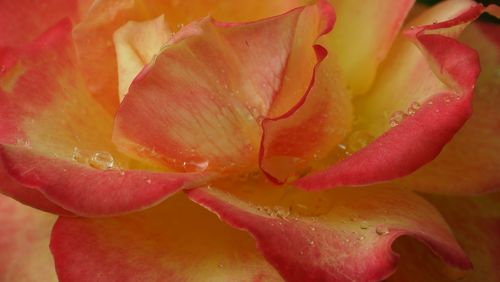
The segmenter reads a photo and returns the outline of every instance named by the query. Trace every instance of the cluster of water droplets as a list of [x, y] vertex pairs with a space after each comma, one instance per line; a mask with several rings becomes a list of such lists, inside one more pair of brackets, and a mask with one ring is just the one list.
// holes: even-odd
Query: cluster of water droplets
[[392, 114], [389, 119], [389, 124], [391, 127], [395, 127], [399, 125], [406, 117], [415, 115], [420, 108], [421, 106], [422, 105], [418, 102], [412, 102], [408, 107], [407, 111], [406, 112], [402, 111], [397, 111]]
[[85, 154], [77, 147], [73, 147], [72, 159], [75, 161], [82, 164], [86, 164], [92, 167], [97, 169], [104, 170], [112, 169], [116, 168], [116, 163], [114, 158], [110, 152], [104, 151], [96, 151], [89, 154]]

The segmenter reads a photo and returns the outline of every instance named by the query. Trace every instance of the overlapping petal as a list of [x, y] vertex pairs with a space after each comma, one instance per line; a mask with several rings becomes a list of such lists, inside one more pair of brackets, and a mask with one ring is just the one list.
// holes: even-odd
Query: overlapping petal
[[498, 235], [500, 231], [500, 212], [498, 208], [500, 204], [500, 198], [498, 193], [477, 197], [426, 196], [430, 201], [437, 207], [449, 224], [457, 238], [474, 265], [474, 270], [469, 272], [458, 272], [445, 267], [428, 252], [411, 242], [401, 242], [398, 247], [402, 252], [411, 252], [413, 256], [403, 257], [400, 268], [389, 281], [458, 281], [473, 282], [477, 281], [492, 282], [500, 280], [500, 272], [497, 267], [500, 260], [500, 245], [498, 241]]
[[398, 33], [410, 9], [415, 2], [412, 0], [394, 0], [381, 2], [377, 1], [347, 0], [330, 0], [337, 13], [337, 21], [335, 29], [323, 40], [326, 47], [337, 56], [337, 64], [341, 67], [351, 93], [355, 95], [366, 93], [370, 88], [374, 81], [378, 66], [385, 57]]
[[211, 15], [218, 19], [228, 21], [242, 21], [255, 20], [284, 12], [298, 5], [296, 0], [274, 1], [247, 1], [243, 2], [207, 0], [185, 1], [131, 0], [99, 0], [94, 3], [84, 19], [75, 29], [74, 33], [80, 65], [86, 82], [92, 94], [110, 113], [114, 113], [118, 106], [118, 83], [116, 54], [113, 44], [113, 33], [119, 28], [130, 21], [144, 21], [153, 19], [163, 15], [168, 22], [171, 30], [176, 31], [183, 25], [207, 16]]
[[138, 75], [145, 65], [149, 63], [154, 57], [168, 41], [171, 37], [171, 33], [163, 16], [151, 20], [142, 22], [129, 22], [114, 32], [113, 39], [118, 67], [119, 97], [121, 102], [127, 93], [128, 89], [134, 78]]
[[50, 282], [57, 281], [53, 260], [48, 247], [51, 229], [57, 217], [33, 209], [23, 205], [8, 197], [0, 194], [0, 281], [23, 281], [27, 282], [44, 281]]
[[169, 199], [164, 203], [149, 210], [120, 217], [105, 219], [60, 218], [54, 228], [51, 243], [51, 249], [54, 255], [59, 281], [95, 281], [96, 277], [105, 281], [282, 281], [278, 273], [258, 253], [250, 236], [226, 226], [215, 217], [187, 200], [183, 194]]
[[65, 18], [69, 18], [74, 22], [78, 22], [89, 7], [91, 0], [49, 0], [38, 3], [28, 0], [20, 0], [18, 1], [4, 1], [0, 2], [0, 46], [20, 46], [29, 43], [59, 21]]
[[[465, 26], [480, 15], [484, 7], [473, 2], [457, 0], [444, 2], [428, 10], [415, 21], [415, 27], [406, 33], [415, 44], [403, 37], [398, 39], [389, 58], [383, 65], [380, 76], [369, 94], [359, 98], [356, 108], [358, 123], [354, 128], [371, 136], [381, 136], [364, 148], [345, 159], [324, 170], [312, 174], [300, 180], [295, 184], [305, 189], [322, 189], [343, 185], [360, 185], [389, 180], [409, 174], [433, 159], [468, 119], [471, 113], [472, 94], [479, 71], [479, 60], [476, 52], [453, 38], [459, 35]], [[389, 129], [390, 121], [393, 128]]]
[[[114, 141], [124, 150], [137, 157], [149, 158], [179, 171], [213, 170], [218, 171], [240, 171], [256, 168], [261, 133], [260, 119], [268, 113], [280, 91], [291, 54], [304, 49], [313, 54], [312, 41], [331, 27], [331, 13], [322, 11], [331, 7], [322, 2], [316, 6], [301, 7], [283, 15], [247, 24], [224, 24], [205, 19], [191, 24], [183, 28], [133, 83], [118, 112], [115, 124]], [[307, 34], [309, 45], [295, 46], [295, 33]], [[145, 148], [156, 153], [147, 155], [140, 153]], [[313, 25], [304, 31], [305, 23]]]
[[232, 194], [213, 188], [198, 188], [186, 191], [191, 199], [219, 215], [220, 218], [232, 226], [250, 232], [257, 241], [258, 248], [287, 281], [378, 281], [387, 277], [395, 271], [398, 257], [390, 250], [394, 240], [403, 235], [409, 235], [418, 239], [428, 246], [450, 265], [462, 269], [469, 269], [471, 265], [438, 212], [426, 201], [414, 194], [402, 190], [373, 188], [359, 189], [341, 188], [327, 192], [304, 192], [290, 188], [270, 190], [262, 184], [246, 182], [219, 185], [236, 192]]
[[63, 20], [41, 36], [30, 45], [19, 49], [3, 49], [0, 58], [8, 66], [2, 75], [0, 94], [0, 114], [2, 118], [0, 125], [0, 159], [2, 163], [2, 191], [28, 204], [53, 211], [57, 210], [41, 194], [66, 210], [82, 215], [97, 215], [114, 214], [146, 207], [185, 187], [190, 180], [197, 181], [200, 176], [193, 174], [178, 174], [150, 172], [132, 168], [150, 168], [132, 161], [119, 153], [111, 142], [112, 118], [91, 98], [75, 65], [75, 59], [71, 37], [71, 23], [67, 20]]
[[[438, 157], [431, 162], [414, 173], [397, 181], [397, 185], [410, 189], [435, 193], [456, 194], [469, 194], [484, 193], [500, 189], [500, 180], [498, 174], [498, 170], [500, 166], [500, 158], [497, 152], [500, 150], [500, 132], [499, 128], [500, 120], [497, 107], [500, 103], [500, 81], [497, 76], [500, 68], [500, 43], [496, 43], [488, 37], [491, 35], [500, 34], [500, 27], [493, 24], [477, 24], [466, 30], [461, 39], [479, 51], [482, 71], [479, 78], [474, 97], [474, 111], [472, 117], [445, 147]], [[483, 32], [483, 26], [487, 27]]]

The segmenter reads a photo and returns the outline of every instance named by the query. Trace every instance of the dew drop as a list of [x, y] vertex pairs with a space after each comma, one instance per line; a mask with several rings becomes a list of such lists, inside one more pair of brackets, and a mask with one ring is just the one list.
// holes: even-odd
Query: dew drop
[[339, 144], [337, 145], [341, 150], [346, 151], [347, 147], [345, 144]]
[[114, 159], [112, 155], [108, 152], [102, 151], [98, 151], [100, 152], [96, 152], [90, 157], [89, 161], [89, 165], [95, 168], [100, 169], [109, 169], [113, 168], [114, 164]]
[[199, 161], [201, 162], [193, 161], [183, 162], [183, 168], [185, 172], [200, 172], [204, 171], [208, 168], [209, 164], [209, 161], [207, 160], [203, 161]]
[[412, 102], [408, 108], [408, 115], [412, 115], [416, 114], [416, 113], [420, 108], [421, 106], [419, 102], [413, 102], [413, 104]]
[[350, 152], [354, 152], [358, 151], [363, 148], [371, 142], [374, 138], [371, 134], [365, 131], [361, 130], [357, 130], [353, 132], [347, 137], [347, 148]]
[[365, 230], [369, 228], [369, 225], [367, 221], [361, 221], [360, 226], [361, 229]]
[[309, 245], [312, 246], [315, 244], [314, 241], [310, 240], [312, 241], [309, 241]]
[[79, 148], [78, 147], [74, 147], [73, 149], [72, 156], [72, 160], [73, 160], [80, 163], [86, 163], [86, 159], [81, 153]]
[[385, 235], [389, 233], [389, 229], [385, 226], [377, 226], [376, 229], [376, 233], [379, 235]]
[[290, 215], [290, 211], [287, 209], [280, 207], [274, 207], [273, 212], [274, 215], [279, 218], [285, 218], [289, 216]]
[[23, 139], [20, 138], [16, 139], [16, 144], [22, 146], [26, 147], [30, 147], [31, 146], [31, 142], [27, 139]]
[[397, 111], [393, 113], [390, 118], [389, 123], [391, 127], [395, 127], [399, 125], [404, 119], [406, 116], [407, 115], [403, 112], [401, 111]]

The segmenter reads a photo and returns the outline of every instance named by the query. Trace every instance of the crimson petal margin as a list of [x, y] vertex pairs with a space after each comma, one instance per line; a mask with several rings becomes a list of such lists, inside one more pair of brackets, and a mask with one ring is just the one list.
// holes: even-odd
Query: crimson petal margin
[[[263, 206], [248, 202], [214, 188], [208, 187], [186, 191], [190, 199], [215, 213], [224, 221], [236, 228], [250, 232], [256, 240], [259, 249], [270, 263], [274, 266], [287, 281], [377, 281], [387, 278], [395, 271], [398, 256], [391, 251], [391, 244], [400, 236], [407, 235], [417, 238], [449, 264], [460, 269], [470, 269], [472, 265], [454, 239], [448, 227], [437, 211], [427, 202], [413, 193], [401, 190], [387, 189], [335, 189], [328, 195], [319, 195], [324, 199], [328, 197], [331, 201], [330, 209], [323, 214], [312, 217], [286, 213], [288, 207]], [[267, 189], [259, 193], [267, 193]], [[304, 195], [298, 195], [303, 199]]]
[[365, 185], [389, 180], [407, 175], [432, 160], [439, 154], [443, 147], [456, 133], [470, 116], [472, 111], [472, 95], [480, 69], [477, 52], [454, 39], [440, 34], [458, 35], [464, 26], [477, 18], [486, 9], [478, 4], [471, 4], [456, 17], [450, 20], [434, 24], [415, 27], [406, 32], [426, 57], [433, 72], [448, 89], [427, 99], [424, 105], [413, 115], [406, 118], [398, 125], [388, 131], [364, 148], [343, 160], [322, 171], [312, 173], [294, 183], [297, 187], [308, 190], [320, 190], [345, 185], [350, 186]]
[[103, 170], [90, 168], [86, 166], [76, 164], [71, 161], [46, 157], [23, 147], [2, 145], [0, 149], [0, 158], [11, 177], [21, 184], [23, 189], [33, 189], [39, 191], [48, 199], [59, 206], [80, 216], [110, 216], [147, 208], [160, 202], [176, 192], [189, 187], [195, 187], [207, 180], [207, 175], [195, 173], [170, 173], [128, 169], [124, 170]]
[[282, 280], [274, 268], [266, 262], [256, 249], [252, 239], [249, 235], [225, 225], [212, 214], [188, 200], [183, 194], [178, 194], [159, 205], [144, 211], [118, 217], [97, 219], [60, 217], [53, 228], [50, 246], [54, 257], [58, 277], [61, 282], [72, 281], [167, 281], [171, 282], [192, 281], [203, 281], [278, 282]]
[[424, 195], [441, 213], [452, 229], [458, 241], [474, 264], [474, 270], [469, 272], [462, 272], [442, 267], [439, 261], [432, 257], [426, 252], [411, 242], [403, 242], [398, 246], [400, 250], [410, 252], [415, 255], [402, 259], [401, 267], [389, 281], [418, 281], [441, 282], [455, 281], [472, 282], [493, 282], [500, 281], [500, 271], [498, 267], [500, 260], [500, 243], [498, 239], [500, 232], [500, 193], [492, 193], [486, 195], [466, 197], [430, 195]]
[[403, 187], [407, 189], [432, 193], [456, 195], [467, 195], [482, 194], [500, 190], [500, 177], [498, 173], [500, 166], [500, 118], [497, 107], [500, 103], [500, 79], [498, 79], [498, 71], [500, 67], [500, 40], [496, 45], [493, 36], [498, 35], [500, 39], [500, 25], [487, 23], [475, 23], [465, 31], [461, 38], [463, 42], [469, 44], [479, 52], [481, 63], [481, 71], [474, 96], [473, 105], [474, 111], [472, 116], [463, 127], [444, 148], [437, 158], [410, 175], [397, 180], [391, 186]]
[[[280, 91], [287, 69], [290, 55], [296, 47], [296, 35], [310, 22], [315, 24], [307, 28], [308, 38], [328, 30], [332, 25], [331, 8], [323, 0], [316, 5], [300, 7], [285, 14], [249, 23], [220, 23], [208, 18], [190, 24], [181, 29], [150, 65], [145, 68], [133, 82], [117, 113], [113, 136], [114, 141], [120, 149], [137, 158], [147, 158], [177, 171], [195, 171], [199, 169], [222, 172], [241, 172], [256, 168], [261, 131], [259, 120], [268, 113]], [[145, 148], [157, 154], [141, 156], [140, 151]], [[312, 46], [301, 47], [313, 53]], [[329, 14], [323, 18], [322, 12]]]
[[[7, 48], [0, 50], [0, 60], [7, 62], [8, 67], [0, 76], [0, 158], [2, 170], [2, 192], [34, 207], [40, 207], [45, 210], [62, 214], [74, 213], [78, 215], [93, 216], [114, 215], [148, 207], [162, 200], [177, 191], [188, 187], [187, 182], [193, 181], [197, 186], [207, 174], [179, 174], [164, 172], [155, 172], [161, 169], [134, 162], [119, 153], [111, 142], [112, 118], [91, 97], [75, 65], [75, 57], [71, 35], [72, 27], [70, 20], [65, 19], [55, 25], [30, 44], [19, 49]], [[96, 155], [105, 157], [92, 165], [91, 159]]]
[[[345, 137], [345, 134], [349, 131], [352, 120], [352, 107], [350, 98], [344, 84], [336, 61], [336, 57], [320, 45], [308, 46], [332, 30], [335, 19], [335, 13], [330, 5], [324, 1], [318, 1], [318, 28], [313, 25], [307, 28], [299, 28], [296, 36], [308, 38], [300, 50], [300, 56], [315, 50], [316, 56], [316, 63], [313, 69], [312, 78], [305, 74], [304, 68], [308, 65], [303, 62], [297, 63], [292, 54], [288, 64], [288, 72], [285, 76], [290, 79], [284, 79], [283, 85], [271, 109], [271, 114], [262, 121], [262, 135], [259, 154], [259, 165], [264, 174], [272, 181], [281, 184], [286, 182], [288, 178], [297, 176], [305, 168], [306, 164], [314, 159], [322, 158]], [[299, 94], [296, 89], [300, 89], [300, 76], [308, 79], [308, 88]], [[308, 30], [312, 28], [319, 30], [316, 34]], [[287, 110], [275, 117], [275, 113], [280, 113], [283, 109]], [[296, 104], [290, 104], [291, 100]]]

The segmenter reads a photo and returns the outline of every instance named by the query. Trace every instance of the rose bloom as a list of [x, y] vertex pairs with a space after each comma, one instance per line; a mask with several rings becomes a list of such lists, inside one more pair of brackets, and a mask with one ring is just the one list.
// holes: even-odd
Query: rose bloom
[[500, 26], [474, 21], [484, 12], [499, 16], [499, 6], [486, 6], [467, 0], [450, 0], [431, 7], [419, 7], [411, 0], [362, 1], [344, 0], [293, 1], [159, 0], [6, 0], [0, 1], [0, 230], [0, 281], [381, 281], [500, 281], [500, 195], [494, 193], [500, 186], [500, 86]]

